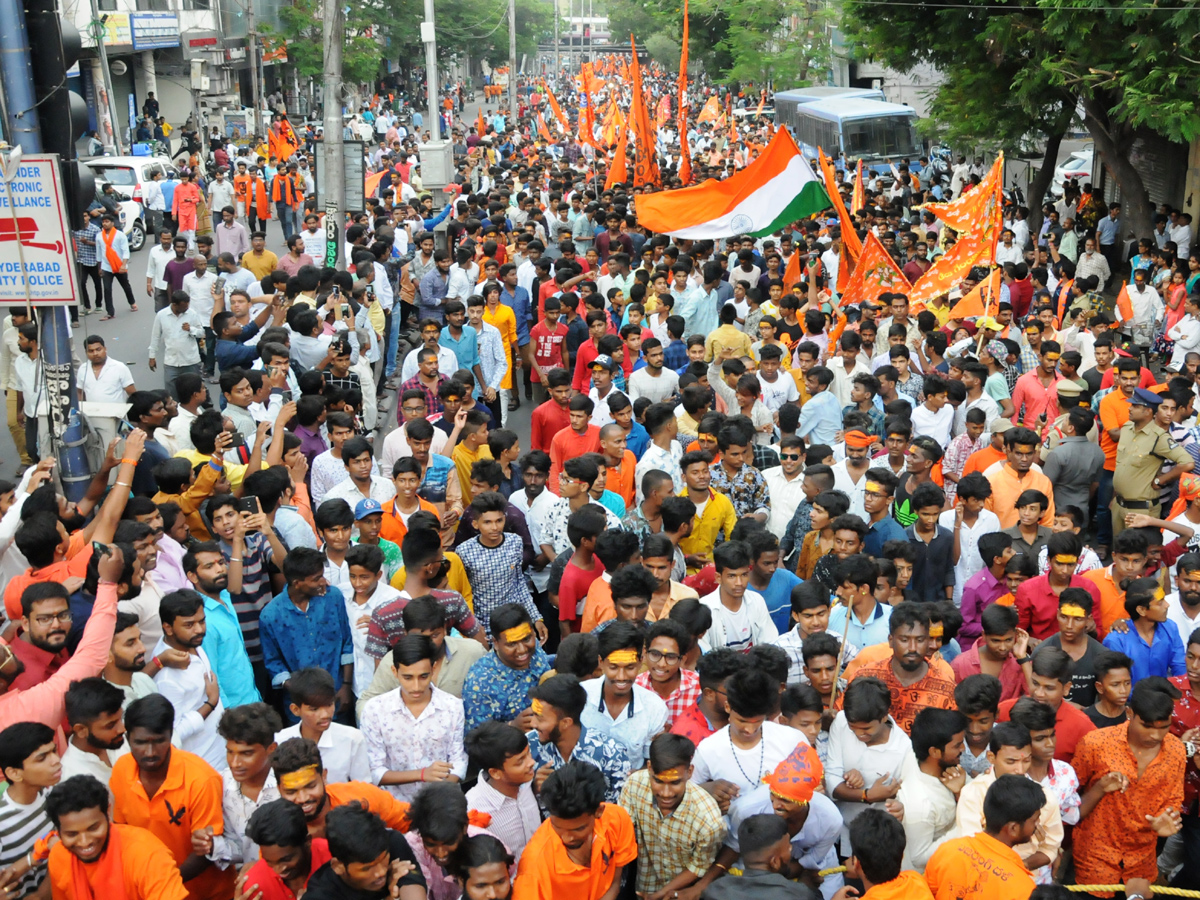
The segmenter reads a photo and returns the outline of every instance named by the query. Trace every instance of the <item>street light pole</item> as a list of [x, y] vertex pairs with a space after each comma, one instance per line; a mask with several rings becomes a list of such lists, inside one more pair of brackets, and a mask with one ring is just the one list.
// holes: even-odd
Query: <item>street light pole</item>
[[508, 0], [509, 34], [509, 94], [511, 122], [515, 125], [517, 118], [517, 89], [516, 85], [517, 77], [516, 52], [516, 13], [515, 0]]
[[430, 143], [440, 142], [441, 126], [438, 99], [440, 93], [437, 68], [436, 35], [435, 31], [434, 0], [424, 0], [424, 9], [425, 19], [421, 24], [421, 37], [425, 46], [427, 74], [427, 87], [430, 127]]
[[[265, 138], [262, 119], [262, 101], [260, 91], [258, 61], [259, 55], [255, 16], [253, 6], [254, 0], [246, 0], [248, 35], [248, 46], [251, 80], [251, 86], [254, 108], [254, 127], [256, 137]], [[326, 22], [331, 14], [327, 9], [326, 16]], [[92, 0], [93, 4], [98, 0]]]
[[340, 0], [326, 0], [323, 34], [324, 50], [324, 118], [323, 151], [326, 249], [324, 266], [338, 268], [343, 258], [341, 251], [343, 237], [342, 223], [345, 207], [345, 184], [344, 139], [342, 115], [342, 67], [345, 20]]

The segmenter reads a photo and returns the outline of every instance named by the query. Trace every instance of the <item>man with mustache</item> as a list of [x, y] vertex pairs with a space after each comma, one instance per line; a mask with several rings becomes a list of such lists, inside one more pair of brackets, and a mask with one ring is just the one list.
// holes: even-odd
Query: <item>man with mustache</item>
[[236, 613], [228, 589], [228, 564], [216, 541], [196, 544], [182, 559], [184, 571], [195, 590], [202, 596], [205, 613], [205, 630], [201, 646], [209, 658], [219, 685], [222, 705], [227, 709], [261, 700]]
[[62, 757], [62, 780], [78, 775], [92, 775], [106, 784], [111, 775], [113, 762], [128, 752], [123, 717], [126, 695], [120, 688], [99, 677], [92, 677], [73, 682], [67, 692], [67, 718], [71, 731], [66, 750]]
[[47, 680], [70, 658], [66, 648], [72, 617], [69, 605], [69, 595], [65, 587], [56, 582], [43, 582], [29, 586], [21, 595], [22, 617], [21, 621], [22, 631], [20, 638], [10, 643], [13, 652], [25, 670], [12, 681], [11, 689], [26, 690]]

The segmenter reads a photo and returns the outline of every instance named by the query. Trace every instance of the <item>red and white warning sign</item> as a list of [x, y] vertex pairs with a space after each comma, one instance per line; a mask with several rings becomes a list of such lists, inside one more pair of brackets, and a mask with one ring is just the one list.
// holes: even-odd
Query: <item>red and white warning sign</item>
[[63, 305], [76, 303], [77, 282], [71, 238], [57, 157], [53, 155], [29, 155], [14, 161], [16, 170], [6, 184], [0, 184], [0, 306], [23, 305], [28, 297], [37, 305]]

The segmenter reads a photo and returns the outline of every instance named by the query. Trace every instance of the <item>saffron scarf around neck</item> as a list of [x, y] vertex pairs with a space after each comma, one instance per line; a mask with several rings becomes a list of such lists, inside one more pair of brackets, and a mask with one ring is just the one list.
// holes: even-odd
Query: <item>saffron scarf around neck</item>
[[[120, 826], [110, 823], [108, 841], [104, 851], [95, 863], [87, 864], [83, 862], [75, 855], [71, 853], [72, 878], [75, 900], [128, 900], [123, 868], [121, 835]], [[89, 881], [89, 872], [92, 877]]]
[[115, 226], [111, 231], [106, 231], [102, 230], [101, 234], [105, 249], [105, 254], [113, 273], [120, 273], [124, 271], [125, 267], [124, 261], [114, 248], [114, 244], [117, 233]]

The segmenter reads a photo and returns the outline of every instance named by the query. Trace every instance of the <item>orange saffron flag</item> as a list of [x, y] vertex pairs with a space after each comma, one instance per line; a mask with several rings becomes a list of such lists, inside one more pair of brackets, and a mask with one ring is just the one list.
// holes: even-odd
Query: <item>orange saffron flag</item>
[[794, 251], [789, 260], [782, 277], [784, 295], [790, 294], [794, 286], [802, 281], [803, 274], [801, 262], [802, 253], [798, 251]]
[[875, 301], [882, 292], [896, 292], [909, 294], [911, 286], [896, 263], [873, 232], [869, 232], [860, 258], [841, 298], [840, 306], [860, 303], [866, 300]]
[[856, 174], [851, 201], [851, 212], [856, 212], [865, 207], [865, 185], [863, 179], [863, 164], [860, 158], [857, 163]]
[[553, 143], [553, 139], [548, 129], [541, 111], [537, 115], [537, 130], [542, 139], [549, 143]]
[[689, 49], [688, 45], [689, 37], [688, 0], [684, 0], [681, 54], [679, 74], [677, 83], [678, 91], [678, 127], [680, 143], [680, 157], [679, 178], [685, 186], [690, 184], [692, 180], [690, 149], [688, 141], [687, 72]]
[[555, 117], [559, 123], [563, 132], [569, 130], [569, 121], [567, 117], [563, 112], [556, 98], [543, 79], [542, 85], [546, 93], [548, 102]]
[[993, 315], [992, 308], [994, 304], [998, 308], [1001, 285], [1001, 270], [996, 267], [988, 279], [978, 285], [953, 305], [949, 317], [956, 320]]
[[628, 178], [627, 171], [627, 151], [626, 147], [627, 143], [628, 120], [622, 123], [613, 160], [609, 168], [605, 184], [605, 190], [609, 190], [617, 183], [627, 183]]
[[910, 296], [910, 313], [919, 312], [930, 299], [949, 292], [974, 266], [990, 264], [993, 251], [991, 235], [975, 233], [961, 237], [946, 253], [939, 257], [913, 286]]
[[634, 136], [637, 156], [635, 161], [633, 182], [634, 186], [654, 185], [661, 186], [661, 176], [658, 165], [656, 133], [647, 109], [643, 89], [641, 70], [634, 39], [631, 34], [632, 60], [631, 64], [632, 102], [629, 119]]
[[950, 202], [924, 204], [921, 209], [934, 213], [940, 221], [962, 235], [974, 232], [995, 232], [992, 239], [993, 249], [1002, 226], [1004, 156], [1002, 152], [988, 173], [977, 187]]
[[854, 228], [838, 187], [838, 182], [835, 168], [822, 149], [818, 148], [819, 152], [819, 162], [827, 193], [837, 214], [841, 228], [841, 240], [847, 247], [851, 256], [856, 259], [862, 255], [862, 244]]
[[721, 109], [719, 101], [717, 97], [713, 94], [706, 102], [703, 108], [697, 119], [697, 124], [701, 124], [712, 121], [716, 121], [720, 117]]
[[476, 131], [478, 136], [482, 138], [486, 135], [486, 122], [481, 108], [478, 114], [476, 125]]
[[268, 133], [268, 144], [270, 154], [281, 163], [286, 162], [299, 148], [299, 143], [289, 122], [284, 118], [278, 124], [278, 134], [274, 126]]

